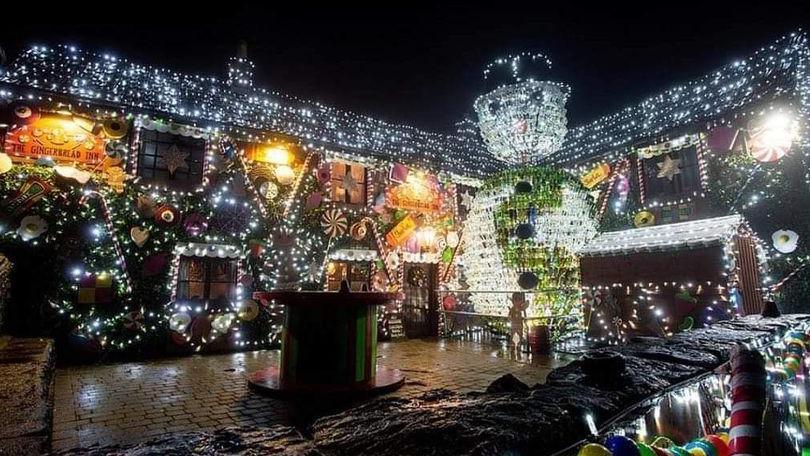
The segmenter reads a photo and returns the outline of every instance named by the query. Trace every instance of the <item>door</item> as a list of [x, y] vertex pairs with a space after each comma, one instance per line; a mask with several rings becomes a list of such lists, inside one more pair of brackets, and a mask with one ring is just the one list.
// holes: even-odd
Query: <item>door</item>
[[402, 322], [405, 336], [409, 338], [430, 337], [438, 335], [438, 299], [436, 291], [437, 283], [437, 266], [433, 264], [410, 264], [405, 264], [404, 277], [404, 287], [405, 299], [402, 306]]

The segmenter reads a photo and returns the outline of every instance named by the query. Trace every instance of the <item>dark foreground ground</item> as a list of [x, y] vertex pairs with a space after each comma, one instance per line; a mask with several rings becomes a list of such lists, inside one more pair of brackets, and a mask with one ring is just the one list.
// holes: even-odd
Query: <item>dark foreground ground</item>
[[[732, 347], [743, 342], [772, 340], [775, 336], [810, 319], [807, 315], [793, 315], [767, 320], [756, 316], [716, 324], [712, 327], [679, 334], [669, 340], [639, 339], [617, 349], [624, 357], [627, 367], [614, 371], [592, 372], [580, 359], [547, 374], [545, 384], [530, 387], [507, 376], [493, 383], [487, 391], [463, 393], [441, 389], [422, 392], [414, 396], [384, 397], [316, 420], [310, 425], [294, 427], [281, 424], [272, 426], [252, 425], [222, 428], [216, 431], [169, 434], [132, 446], [69, 450], [62, 454], [79, 455], [122, 454], [131, 455], [184, 454], [238, 454], [243, 455], [274, 454], [297, 455], [449, 455], [472, 454], [549, 455], [574, 443], [588, 433], [584, 416], [592, 413], [598, 426], [641, 400], [717, 367], [728, 359]], [[465, 372], [455, 371], [453, 377], [463, 377]]]

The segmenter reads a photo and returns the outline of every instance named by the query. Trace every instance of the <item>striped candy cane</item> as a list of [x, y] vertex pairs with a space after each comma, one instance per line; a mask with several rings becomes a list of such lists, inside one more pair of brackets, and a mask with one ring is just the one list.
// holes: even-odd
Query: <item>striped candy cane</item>
[[766, 374], [764, 366], [764, 360], [758, 352], [738, 347], [732, 350], [731, 358], [732, 378], [731, 377], [732, 399], [731, 421], [729, 434], [731, 455], [742, 456], [760, 456], [761, 442], [761, 423], [765, 400], [766, 389]]

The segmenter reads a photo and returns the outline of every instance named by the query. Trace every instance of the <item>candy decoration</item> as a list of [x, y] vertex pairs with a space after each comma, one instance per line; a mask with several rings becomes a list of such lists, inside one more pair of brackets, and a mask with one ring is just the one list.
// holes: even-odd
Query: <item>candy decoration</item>
[[651, 212], [647, 211], [641, 211], [634, 216], [634, 224], [637, 228], [651, 226], [655, 224], [655, 216]]
[[143, 314], [139, 311], [132, 311], [123, 316], [123, 325], [126, 329], [135, 331], [139, 330], [143, 327], [144, 321]]
[[334, 238], [345, 234], [348, 224], [346, 215], [336, 209], [325, 211], [321, 218], [321, 226], [323, 229], [325, 234], [331, 238]]
[[285, 165], [281, 165], [276, 168], [275, 172], [275, 176], [278, 182], [282, 185], [290, 185], [294, 181], [295, 175], [293, 169], [289, 166]]
[[126, 122], [118, 119], [109, 119], [104, 121], [102, 125], [102, 130], [107, 137], [115, 140], [123, 138], [127, 134], [128, 130], [128, 126]]
[[269, 201], [273, 200], [279, 195], [279, 190], [278, 186], [274, 183], [269, 181], [264, 181], [259, 187], [259, 192], [262, 197]]
[[765, 399], [766, 373], [762, 356], [756, 351], [735, 347], [731, 355], [731, 364], [732, 374], [731, 381], [732, 395], [731, 420], [729, 433], [730, 441], [729, 447], [731, 455], [755, 455], [760, 453], [761, 423]]
[[196, 237], [201, 235], [207, 231], [208, 227], [208, 222], [207, 218], [202, 215], [198, 213], [194, 213], [187, 215], [183, 221], [183, 227], [187, 234], [192, 237]]
[[25, 217], [21, 220], [19, 228], [17, 230], [17, 234], [21, 237], [23, 241], [28, 241], [38, 237], [48, 229], [48, 224], [43, 218], [38, 215], [30, 215]]
[[656, 454], [654, 450], [648, 445], [643, 443], [637, 443], [637, 445], [639, 452], [640, 456], [656, 456]]
[[585, 445], [581, 448], [577, 454], [577, 456], [612, 456], [611, 451], [605, 447], [599, 444], [595, 443], [591, 443]]
[[4, 174], [11, 170], [13, 166], [12, 160], [8, 155], [4, 153], [0, 153], [0, 175]]
[[625, 436], [615, 435], [605, 439], [605, 447], [610, 451], [613, 456], [639, 456], [640, 454], [639, 450], [634, 441]]
[[162, 205], [156, 209], [154, 217], [156, 222], [161, 225], [168, 227], [174, 225], [180, 221], [180, 214], [177, 209], [170, 205]]
[[772, 235], [772, 239], [773, 247], [778, 251], [786, 254], [791, 253], [797, 249], [799, 235], [795, 231], [789, 230], [777, 230]]
[[37, 121], [41, 116], [38, 108], [23, 104], [16, 104], [12, 107], [12, 111], [15, 123], [20, 124], [26, 125], [31, 124]]
[[222, 334], [226, 333], [229, 329], [235, 318], [234, 313], [223, 313], [215, 316], [211, 322], [211, 329], [213, 333], [218, 334]]
[[138, 247], [142, 247], [146, 243], [149, 238], [150, 232], [148, 228], [136, 227], [132, 227], [130, 230], [130, 236], [132, 240]]
[[100, 274], [92, 274], [83, 276], [79, 281], [78, 296], [78, 304], [102, 304], [112, 302], [112, 274], [102, 273]]
[[698, 439], [690, 442], [683, 447], [690, 455], [699, 456], [717, 456], [717, 453], [715, 449], [711, 444], [706, 441], [702, 439]]
[[63, 183], [70, 185], [85, 185], [90, 179], [92, 175], [88, 172], [80, 170], [72, 166], [60, 165], [52, 167], [56, 177]]
[[316, 172], [316, 176], [319, 183], [322, 185], [330, 181], [331, 177], [331, 170], [329, 164], [325, 163], [318, 168]]
[[179, 312], [172, 315], [169, 320], [169, 325], [172, 330], [181, 333], [185, 332], [186, 329], [191, 321], [191, 318], [188, 313], [184, 312]]
[[729, 456], [730, 450], [726, 441], [722, 440], [724, 439], [718, 435], [708, 435], [703, 438], [710, 444], [711, 444], [715, 451], [717, 456]]
[[255, 301], [251, 299], [247, 299], [241, 305], [238, 312], [238, 316], [241, 320], [246, 321], [251, 321], [255, 319], [259, 314], [259, 309], [258, 305]]
[[364, 239], [367, 234], [367, 227], [365, 221], [360, 221], [353, 224], [350, 229], [350, 234], [353, 239], [359, 241]]
[[38, 178], [30, 177], [21, 185], [19, 189], [5, 199], [0, 204], [0, 213], [4, 218], [13, 219], [24, 213], [54, 188], [46, 182]]
[[144, 195], [139, 195], [136, 201], [136, 211], [141, 217], [146, 218], [150, 218], [154, 217], [156, 207], [156, 203], [151, 197]]

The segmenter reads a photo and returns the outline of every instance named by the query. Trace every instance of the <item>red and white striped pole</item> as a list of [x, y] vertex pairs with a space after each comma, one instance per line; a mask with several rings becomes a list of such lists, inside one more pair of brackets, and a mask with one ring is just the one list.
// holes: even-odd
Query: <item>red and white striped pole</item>
[[732, 375], [731, 379], [732, 401], [731, 420], [729, 434], [730, 455], [741, 456], [759, 456], [761, 452], [761, 426], [766, 394], [766, 375], [764, 359], [759, 352], [735, 346], [731, 354], [731, 365]]

